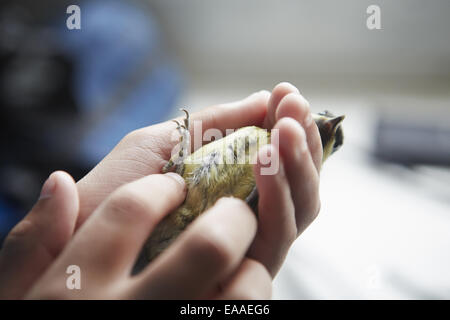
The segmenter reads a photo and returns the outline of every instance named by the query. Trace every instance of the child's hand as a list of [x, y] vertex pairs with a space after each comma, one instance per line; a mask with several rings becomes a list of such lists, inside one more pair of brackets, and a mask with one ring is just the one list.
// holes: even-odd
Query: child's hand
[[39, 200], [29, 213], [11, 231], [4, 242], [0, 254], [0, 299], [17, 299], [22, 298], [33, 284], [53, 262], [58, 256], [72, 237], [74, 232], [79, 210], [79, 199], [76, 185], [71, 176], [63, 172], [53, 172], [43, 186]]
[[[273, 152], [280, 152], [281, 170], [275, 175], [259, 175], [259, 165], [255, 166], [256, 181], [260, 196], [259, 201], [258, 231], [248, 255], [263, 264], [274, 277], [282, 264], [292, 242], [302, 233], [318, 214], [320, 208], [319, 191], [319, 174], [322, 158], [322, 146], [318, 129], [311, 117], [309, 104], [300, 94], [297, 88], [288, 83], [279, 83], [271, 92], [260, 91], [240, 101], [211, 107], [191, 115], [191, 121], [202, 120], [202, 131], [213, 128], [223, 131], [253, 125], [269, 129], [279, 128], [280, 149], [272, 148]], [[150, 174], [160, 173], [162, 168], [171, 155], [172, 149], [177, 142], [171, 140], [174, 129], [173, 123], [169, 121], [130, 132], [87, 176], [77, 183], [80, 196], [80, 215], [77, 223], [79, 227], [83, 222], [108, 195], [120, 186]], [[191, 137], [193, 137], [193, 126], [191, 126]]]
[[[104, 200], [72, 238], [78, 206], [78, 199], [75, 184], [66, 173], [54, 173], [43, 188], [43, 196], [27, 217], [9, 235], [0, 258], [0, 293], [2, 298], [101, 299], [185, 299], [208, 298], [245, 299], [269, 299], [271, 292], [271, 277], [261, 264], [244, 256], [256, 232], [256, 218], [246, 204], [240, 200], [224, 198], [192, 224], [168, 251], [137, 275], [131, 276], [131, 270], [142, 247], [150, 232], [166, 214], [181, 204], [185, 196], [185, 184], [182, 178], [173, 173], [151, 175], [120, 187]], [[81, 290], [70, 290], [65, 286], [69, 275], [65, 272], [70, 265], [77, 265], [81, 271]]]
[[[55, 172], [47, 182], [54, 180], [52, 197], [44, 196], [30, 213], [9, 235], [0, 254], [0, 297], [22, 298], [31, 286], [41, 277], [28, 297], [70, 297], [73, 292], [65, 288], [66, 264], [78, 264], [87, 278], [84, 284], [99, 291], [86, 291], [77, 297], [101, 298], [106, 297], [169, 297], [172, 289], [183, 298], [191, 291], [191, 296], [268, 298], [270, 290], [266, 269], [273, 276], [277, 273], [291, 244], [316, 216], [320, 206], [318, 188], [322, 152], [320, 138], [317, 128], [311, 118], [308, 104], [293, 85], [284, 83], [276, 86], [272, 92], [262, 91], [238, 102], [212, 107], [192, 116], [191, 120], [202, 120], [203, 130], [210, 128], [231, 129], [251, 125], [280, 129], [280, 150], [270, 146], [272, 152], [279, 152], [282, 170], [274, 176], [259, 176], [259, 163], [255, 168], [256, 181], [260, 196], [257, 232], [247, 207], [234, 200], [220, 201], [209, 213], [196, 220], [185, 234], [137, 277], [129, 278], [127, 269], [134, 261], [130, 252], [136, 255], [142, 244], [144, 231], [139, 226], [146, 226], [146, 234], [173, 205], [182, 201], [184, 194], [175, 190], [162, 194], [145, 190], [147, 199], [141, 205], [148, 205], [152, 213], [132, 215], [133, 219], [118, 224], [113, 218], [120, 219], [121, 214], [111, 214], [111, 203], [118, 205], [117, 196], [135, 184], [149, 183], [154, 179], [170, 179], [165, 175], [159, 175], [176, 142], [171, 141], [173, 126], [167, 122], [134, 131], [128, 135], [85, 177], [75, 185], [69, 175]], [[206, 267], [196, 266], [202, 259], [197, 260], [190, 270], [193, 278], [209, 270], [209, 278], [201, 285], [188, 281], [184, 283], [173, 280], [172, 276], [186, 277], [182, 263], [192, 261], [193, 254], [206, 259]], [[224, 213], [232, 205], [237, 213], [229, 215], [228, 221], [246, 228], [246, 230], [222, 222]], [[101, 270], [91, 266], [102, 262], [96, 256], [110, 259]], [[212, 238], [197, 236], [207, 224]], [[103, 290], [107, 283], [127, 289]], [[255, 260], [241, 257], [254, 237], [247, 256]], [[223, 291], [208, 291], [218, 285]], [[154, 275], [158, 272], [167, 272], [166, 277]], [[140, 194], [134, 187], [137, 194], [128, 194], [130, 199]], [[71, 260], [72, 255], [79, 258], [80, 262]], [[112, 233], [105, 237], [103, 228]], [[76, 238], [69, 241], [77, 228]], [[154, 210], [158, 203], [161, 211]], [[199, 244], [199, 238], [207, 244]], [[170, 290], [164, 291], [166, 284]]]

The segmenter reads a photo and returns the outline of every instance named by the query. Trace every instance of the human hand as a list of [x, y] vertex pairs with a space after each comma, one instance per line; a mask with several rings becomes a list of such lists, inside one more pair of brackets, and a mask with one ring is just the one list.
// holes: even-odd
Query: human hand
[[[291, 244], [316, 217], [320, 208], [319, 193], [319, 174], [322, 158], [321, 140], [317, 127], [311, 117], [309, 104], [300, 94], [297, 88], [288, 83], [279, 83], [271, 92], [261, 91], [237, 102], [213, 106], [191, 115], [191, 121], [202, 121], [202, 131], [212, 128], [220, 129], [224, 134], [226, 129], [234, 129], [254, 125], [268, 129], [279, 129], [280, 146], [267, 146], [260, 153], [268, 151], [280, 154], [280, 171], [275, 175], [264, 176], [259, 174], [261, 166], [259, 162], [254, 169], [259, 195], [259, 203], [258, 232], [249, 252], [249, 256], [263, 263], [273, 277], [278, 272]], [[127, 135], [90, 173], [77, 183], [80, 196], [80, 213], [77, 226], [81, 224], [109, 194], [122, 185], [150, 174], [160, 173], [162, 168], [170, 157], [173, 148], [177, 141], [171, 140], [175, 125], [170, 121], [136, 130]]]
[[[55, 299], [176, 299], [214, 298], [221, 299], [269, 299], [271, 290], [271, 277], [261, 264], [244, 256], [256, 232], [256, 218], [244, 202], [236, 199], [223, 198], [204, 215], [191, 224], [167, 254], [158, 259], [137, 275], [131, 275], [131, 270], [142, 247], [149, 234], [164, 216], [183, 202], [186, 193], [184, 180], [174, 173], [150, 175], [120, 187], [104, 200], [74, 236], [69, 239], [75, 227], [78, 198], [75, 184], [67, 174], [58, 172], [51, 175], [44, 187], [41, 198], [26, 218], [15, 227], [8, 237], [0, 256], [0, 298]], [[70, 290], [66, 286], [68, 275], [65, 270], [72, 265], [79, 266], [81, 290]]]
[[[316, 216], [320, 206], [318, 193], [319, 171], [322, 153], [320, 138], [317, 128], [309, 118], [310, 114], [308, 104], [301, 96], [296, 88], [289, 84], [283, 83], [276, 86], [272, 92], [263, 91], [252, 95], [244, 100], [230, 104], [215, 106], [193, 115], [191, 119], [203, 121], [203, 130], [210, 128], [217, 128], [223, 131], [228, 128], [237, 128], [249, 125], [256, 125], [270, 129], [275, 128], [280, 130], [281, 171], [273, 176], [259, 176], [260, 163], [255, 166], [255, 174], [260, 197], [259, 207], [258, 230], [254, 241], [248, 253], [254, 260], [245, 259], [240, 268], [245, 268], [250, 264], [259, 268], [257, 261], [262, 262], [273, 277], [278, 271], [291, 244]], [[48, 221], [56, 221], [52, 232], [45, 232], [50, 240], [53, 232], [62, 238], [53, 238], [52, 246], [57, 248], [51, 256], [56, 257], [66, 243], [64, 239], [72, 236], [75, 228], [74, 215], [76, 220], [76, 228], [80, 227], [90, 214], [119, 187], [129, 182], [154, 173], [159, 173], [168, 158], [175, 143], [170, 139], [174, 124], [167, 122], [134, 131], [125, 137], [104, 160], [97, 165], [90, 173], [77, 184], [80, 200], [80, 209], [78, 217], [74, 208], [78, 206], [78, 202], [65, 210], [59, 210], [59, 216], [48, 214]], [[51, 258], [45, 258], [49, 243], [40, 239], [30, 241], [38, 244], [40, 254], [45, 262], [35, 268], [35, 272], [22, 279], [23, 287], [30, 283], [37, 274], [50, 264]], [[18, 227], [19, 233], [25, 239], [29, 229], [40, 230], [36, 222], [37, 218], [24, 224], [32, 227]], [[241, 282], [238, 277], [231, 277], [228, 283], [233, 283], [236, 288]], [[40, 259], [28, 260], [16, 254], [15, 261], [36, 261]], [[271, 152], [279, 152], [275, 146], [267, 146]], [[60, 207], [65, 205], [61, 200], [56, 200]], [[8, 261], [11, 271], [11, 259], [2, 259]], [[304, 140], [305, 131], [307, 146]], [[11, 241], [18, 243], [22, 241]]]
[[79, 210], [79, 202], [76, 184], [72, 177], [66, 173], [58, 171], [51, 174], [43, 186], [39, 200], [32, 209], [10, 232], [4, 241], [0, 253], [0, 299], [19, 299], [23, 297], [33, 284], [53, 262], [58, 256], [72, 237], [74, 232]]
[[[242, 201], [233, 199], [222, 199], [211, 210], [193, 223], [174, 245], [168, 253], [148, 266], [139, 274], [131, 276], [131, 270], [142, 247], [149, 234], [164, 216], [182, 203], [185, 197], [185, 183], [176, 173], [150, 175], [120, 187], [103, 201], [75, 235], [62, 253], [33, 287], [27, 298], [140, 299], [192, 299], [205, 297], [220, 298], [224, 297], [239, 298], [269, 298], [271, 280], [264, 267], [249, 259], [241, 263], [256, 231], [256, 220], [252, 212]], [[70, 264], [79, 265], [83, 278], [83, 290], [68, 290], [65, 286], [67, 275], [65, 271]], [[214, 228], [210, 225], [221, 226]], [[218, 291], [218, 287], [224, 288]]]

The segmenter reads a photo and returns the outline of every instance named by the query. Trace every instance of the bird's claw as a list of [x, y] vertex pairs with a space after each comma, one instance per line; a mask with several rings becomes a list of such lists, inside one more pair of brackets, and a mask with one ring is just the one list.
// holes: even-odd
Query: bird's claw
[[179, 110], [184, 112], [186, 115], [185, 119], [184, 120], [184, 125], [186, 126], [184, 126], [186, 130], [189, 130], [189, 113], [186, 109], [182, 108], [179, 109]]
[[183, 120], [184, 124], [182, 124], [177, 120], [171, 120], [178, 125], [176, 128], [180, 135], [180, 141], [179, 148], [180, 146], [179, 152], [173, 155], [163, 168], [163, 172], [167, 172], [174, 166], [176, 166], [178, 172], [178, 167], [182, 165], [184, 160], [190, 153], [190, 143], [189, 120], [189, 113], [186, 109], [182, 108], [179, 110], [182, 111], [187, 115]]

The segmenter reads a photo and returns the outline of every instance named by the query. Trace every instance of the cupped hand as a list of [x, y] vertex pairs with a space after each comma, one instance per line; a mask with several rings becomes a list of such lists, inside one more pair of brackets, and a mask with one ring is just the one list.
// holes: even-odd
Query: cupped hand
[[[184, 180], [174, 173], [150, 175], [120, 187], [105, 199], [86, 221], [63, 251], [33, 286], [24, 298], [31, 299], [196, 299], [200, 298], [263, 299], [270, 299], [271, 277], [260, 263], [244, 257], [256, 231], [256, 217], [242, 200], [223, 198], [205, 214], [191, 224], [176, 243], [164, 254], [135, 276], [130, 274], [138, 255], [149, 234], [163, 217], [182, 203], [186, 193]], [[73, 265], [77, 266], [80, 277], [79, 290], [66, 288], [67, 276], [66, 269]]]
[[[262, 264], [245, 256], [256, 231], [256, 218], [244, 202], [237, 199], [223, 198], [204, 215], [192, 223], [172, 248], [135, 276], [131, 272], [137, 256], [149, 234], [165, 215], [183, 202], [186, 193], [184, 180], [174, 173], [150, 175], [119, 187], [102, 202], [75, 234], [73, 234], [78, 210], [78, 193], [73, 179], [67, 173], [57, 172], [52, 174], [44, 185], [41, 197], [33, 209], [9, 234], [0, 253], [0, 299], [192, 299], [203, 298], [226, 299], [269, 299], [271, 294], [271, 277]], [[72, 281], [74, 269], [78, 277], [75, 287]]]
[[[220, 129], [224, 134], [227, 129], [236, 129], [246, 126], [254, 125], [268, 129], [279, 129], [279, 146], [271, 145], [260, 150], [260, 154], [266, 152], [280, 153], [280, 169], [276, 175], [260, 175], [261, 163], [257, 164], [254, 169], [259, 195], [259, 206], [258, 232], [249, 252], [249, 256], [264, 264], [272, 276], [276, 275], [284, 260], [290, 246], [315, 218], [320, 210], [319, 185], [319, 175], [322, 159], [322, 146], [318, 129], [312, 118], [309, 104], [296, 87], [288, 83], [279, 83], [271, 92], [265, 91], [257, 92], [240, 101], [212, 106], [190, 116], [192, 121], [202, 121], [202, 131], [212, 128]], [[175, 129], [175, 124], [170, 121], [137, 130], [127, 135], [94, 169], [77, 184], [80, 195], [80, 214], [77, 225], [81, 225], [104, 198], [121, 185], [150, 174], [159, 173], [171, 154], [172, 149], [177, 142], [172, 139], [172, 134]]]
[[[202, 120], [202, 129], [217, 128], [223, 131], [250, 125], [279, 129], [280, 144], [266, 146], [261, 152], [279, 153], [280, 170], [275, 175], [265, 176], [260, 174], [261, 163], [255, 165], [255, 175], [260, 196], [258, 226], [252, 233], [252, 224], [244, 223], [247, 235], [257, 234], [238, 248], [222, 244], [241, 237], [226, 229], [226, 225], [208, 219], [224, 219], [236, 223], [231, 216], [226, 219], [219, 214], [200, 216], [178, 240], [137, 278], [123, 278], [129, 288], [113, 297], [157, 297], [147, 292], [151, 286], [136, 284], [149, 282], [151, 272], [165, 261], [183, 257], [183, 243], [190, 243], [202, 248], [195, 239], [195, 231], [212, 225], [225, 226], [206, 239], [215, 239], [206, 244], [206, 253], [216, 252], [219, 261], [225, 260], [228, 267], [219, 270], [197, 296], [223, 298], [242, 298], [267, 296], [266, 268], [272, 277], [277, 273], [292, 242], [311, 222], [318, 213], [320, 204], [318, 192], [319, 174], [322, 154], [319, 133], [311, 118], [308, 104], [295, 87], [285, 82], [276, 86], [271, 93], [264, 91], [256, 93], [241, 101], [211, 107], [191, 116], [191, 120]], [[51, 176], [53, 192], [51, 197], [44, 195], [26, 218], [9, 235], [0, 255], [0, 272], [6, 282], [0, 288], [0, 297], [22, 297], [46, 269], [45, 278], [63, 271], [54, 266], [63, 266], [72, 254], [83, 252], [82, 257], [91, 251], [85, 239], [93, 239], [96, 224], [102, 225], [100, 217], [109, 217], [103, 203], [114, 202], [118, 192], [127, 186], [158, 174], [170, 155], [172, 148], [177, 142], [171, 139], [174, 125], [171, 121], [137, 130], [129, 134], [86, 176], [75, 185], [69, 175], [59, 172]], [[166, 208], [159, 213], [152, 213], [151, 223], [145, 223], [147, 235], [160, 215], [167, 212]], [[132, 256], [126, 256], [118, 266], [125, 272], [129, 266]], [[225, 204], [222, 200], [210, 210], [217, 212], [227, 212]], [[241, 218], [246, 219], [247, 206], [240, 205]], [[176, 191], [172, 190], [161, 196], [170, 199]], [[73, 241], [69, 241], [77, 228], [87, 225], [77, 232]], [[116, 240], [119, 249], [123, 248], [122, 240]], [[119, 259], [121, 251], [110, 254]], [[49, 296], [57, 292], [50, 288], [47, 292]], [[37, 297], [35, 289], [29, 297]], [[237, 259], [246, 252], [248, 257]], [[186, 242], [190, 234], [193, 240]], [[262, 288], [253, 285], [258, 282]], [[102, 235], [96, 231], [97, 238]], [[171, 297], [163, 294], [159, 297]], [[251, 247], [246, 251], [246, 244]], [[94, 279], [95, 271], [90, 278]]]

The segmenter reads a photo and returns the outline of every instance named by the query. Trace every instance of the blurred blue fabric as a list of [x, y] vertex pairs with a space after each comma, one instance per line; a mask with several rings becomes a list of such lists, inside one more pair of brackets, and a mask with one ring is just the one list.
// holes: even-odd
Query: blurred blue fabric
[[[45, 137], [46, 145], [57, 151], [74, 150], [69, 158], [87, 170], [97, 164], [129, 131], [165, 120], [169, 115], [176, 102], [182, 88], [182, 75], [176, 62], [164, 46], [164, 38], [155, 19], [146, 7], [139, 7], [134, 3], [117, 0], [111, 1], [86, 1], [81, 3], [81, 30], [68, 30], [60, 20], [51, 22], [50, 26], [55, 36], [52, 42], [56, 48], [71, 60], [74, 66], [73, 85], [72, 92], [76, 102], [77, 114], [61, 127], [67, 128], [66, 133], [59, 129], [55, 132], [45, 131], [35, 133]], [[0, 241], [8, 231], [23, 215], [26, 209], [16, 207], [0, 194]], [[71, 132], [81, 132], [81, 135], [71, 136]]]
[[18, 218], [20, 217], [17, 208], [13, 207], [10, 203], [1, 197], [0, 198], [0, 244], [2, 240], [2, 239], [17, 222]]
[[[61, 42], [68, 54], [72, 55], [77, 65], [77, 74], [75, 80], [75, 96], [79, 105], [85, 113], [97, 112], [102, 115], [94, 127], [88, 128], [85, 137], [80, 146], [82, 160], [95, 164], [104, 157], [125, 134], [137, 128], [159, 122], [167, 117], [175, 103], [181, 88], [182, 80], [181, 75], [173, 59], [168, 58], [168, 53], [162, 48], [163, 40], [155, 18], [147, 11], [144, 12], [130, 3], [119, 1], [87, 1], [82, 4], [82, 29], [78, 31], [63, 29], [61, 33]], [[130, 85], [130, 81], [135, 82], [133, 88], [128, 90], [125, 97], [114, 98], [117, 92]]]

